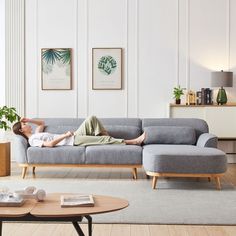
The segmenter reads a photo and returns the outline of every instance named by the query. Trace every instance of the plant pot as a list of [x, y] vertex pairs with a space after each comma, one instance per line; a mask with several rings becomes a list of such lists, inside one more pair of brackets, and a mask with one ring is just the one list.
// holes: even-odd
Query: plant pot
[[175, 102], [177, 104], [181, 104], [181, 99], [176, 99]]

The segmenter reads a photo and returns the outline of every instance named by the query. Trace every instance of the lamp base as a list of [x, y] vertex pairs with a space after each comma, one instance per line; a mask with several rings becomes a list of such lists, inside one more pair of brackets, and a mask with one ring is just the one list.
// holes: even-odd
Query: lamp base
[[227, 97], [225, 89], [222, 87], [221, 87], [218, 92], [217, 97], [217, 103], [218, 105], [222, 105], [227, 103]]

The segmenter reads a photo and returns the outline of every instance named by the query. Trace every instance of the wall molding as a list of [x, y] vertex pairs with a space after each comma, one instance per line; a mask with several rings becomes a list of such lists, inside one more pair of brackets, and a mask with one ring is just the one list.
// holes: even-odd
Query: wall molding
[[190, 88], [190, 0], [187, 0], [186, 3], [186, 89], [189, 90]]
[[20, 0], [16, 1], [12, 0], [7, 0], [9, 1], [5, 1], [6, 17], [6, 30], [5, 51], [6, 55], [5, 88], [5, 99], [6, 105], [16, 107], [17, 111], [19, 115], [24, 116], [25, 114], [25, 0]]
[[227, 69], [229, 72], [231, 68], [230, 61], [230, 36], [231, 38], [230, 31], [231, 24], [230, 17], [231, 17], [230, 10], [230, 0], [226, 0], [226, 47], [227, 53], [226, 51], [227, 59]]
[[136, 117], [139, 117], [139, 63], [140, 65], [139, 60], [139, 0], [136, 0], [136, 11], [135, 28], [136, 32], [135, 49], [136, 49], [135, 56], [136, 60], [135, 61], [136, 69], [135, 67], [136, 87]]

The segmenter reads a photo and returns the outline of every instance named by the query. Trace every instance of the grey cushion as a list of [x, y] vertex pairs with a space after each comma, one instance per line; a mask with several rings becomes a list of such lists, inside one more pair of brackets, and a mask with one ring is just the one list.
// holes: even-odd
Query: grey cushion
[[85, 161], [85, 147], [77, 146], [63, 146], [61, 147], [55, 147], [51, 148], [43, 147], [45, 148], [33, 147], [29, 147], [27, 151], [28, 163], [37, 163], [64, 164], [83, 164]]
[[167, 126], [154, 126], [150, 127], [145, 127], [144, 130], [146, 133], [146, 139], [144, 140], [144, 144], [189, 144], [191, 145], [196, 143], [196, 136], [195, 129], [191, 127], [168, 126]]
[[225, 153], [217, 149], [213, 148], [205, 148], [195, 146], [187, 145], [158, 145], [154, 144], [152, 145], [145, 145], [143, 149], [143, 166], [146, 171], [165, 173], [220, 173], [225, 173], [227, 165]]
[[142, 124], [143, 130], [145, 127], [154, 126], [186, 126], [194, 128], [196, 132], [196, 138], [198, 139], [199, 136], [203, 133], [207, 133], [209, 132], [207, 122], [201, 119], [189, 118], [144, 118], [146, 119], [142, 119]]
[[137, 164], [142, 164], [142, 147], [134, 145], [102, 145], [98, 146], [90, 146], [86, 147], [86, 159], [85, 163], [88, 164], [114, 164], [118, 165]]
[[105, 129], [108, 131], [109, 135], [115, 138], [129, 139], [133, 139], [137, 137], [141, 134], [141, 129], [140, 127], [123, 125], [104, 125]]

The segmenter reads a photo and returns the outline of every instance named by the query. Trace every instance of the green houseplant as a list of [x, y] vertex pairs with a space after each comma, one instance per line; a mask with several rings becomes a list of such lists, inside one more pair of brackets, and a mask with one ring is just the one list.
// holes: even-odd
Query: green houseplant
[[12, 123], [20, 120], [20, 116], [17, 114], [16, 109], [17, 108], [4, 106], [2, 107], [0, 107], [0, 130], [2, 129], [6, 131], [7, 130], [11, 129], [11, 127], [9, 125]]
[[181, 96], [184, 95], [184, 94], [183, 90], [185, 90], [179, 86], [181, 85], [176, 86], [178, 87], [174, 87], [173, 93], [176, 104], [180, 104], [181, 102]]

